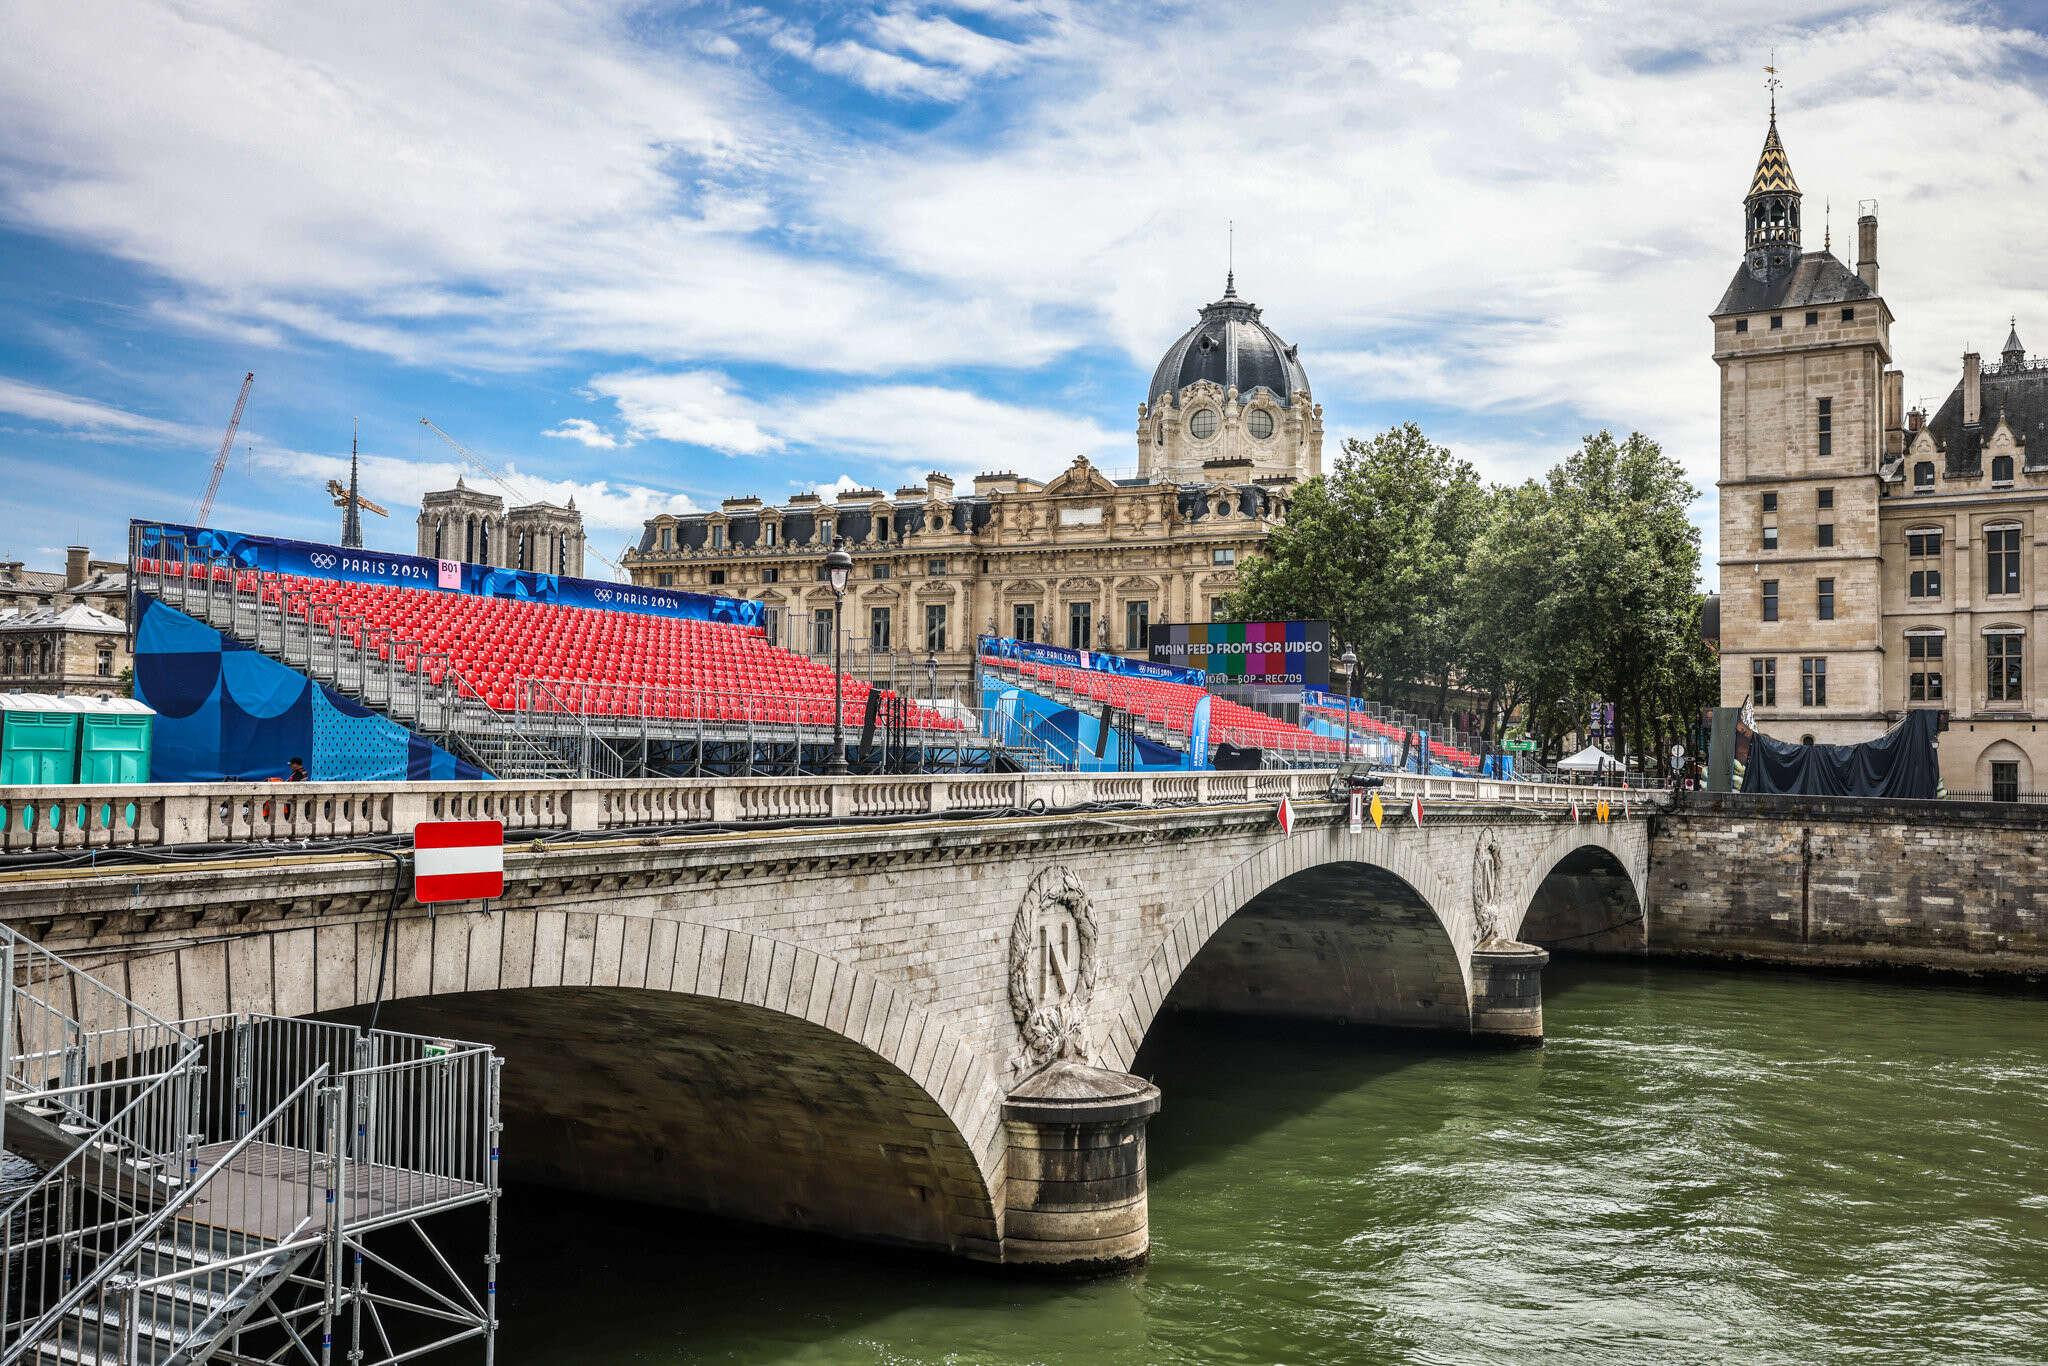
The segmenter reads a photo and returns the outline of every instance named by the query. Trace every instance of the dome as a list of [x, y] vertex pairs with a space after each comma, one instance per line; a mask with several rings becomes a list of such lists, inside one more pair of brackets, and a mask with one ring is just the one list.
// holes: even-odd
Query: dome
[[1225, 388], [1236, 388], [1241, 397], [1260, 385], [1269, 389], [1283, 406], [1291, 406], [1294, 393], [1310, 388], [1296, 350], [1260, 321], [1260, 309], [1235, 294], [1233, 274], [1221, 299], [1201, 309], [1199, 322], [1169, 347], [1153, 374], [1147, 401], [1167, 401], [1177, 405], [1180, 390], [1200, 380], [1209, 380]]

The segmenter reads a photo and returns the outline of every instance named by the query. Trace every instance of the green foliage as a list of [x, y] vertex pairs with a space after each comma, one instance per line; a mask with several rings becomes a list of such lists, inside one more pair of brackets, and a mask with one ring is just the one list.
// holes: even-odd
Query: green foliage
[[1478, 695], [1556, 749], [1594, 700], [1615, 701], [1626, 750], [1661, 754], [1717, 692], [1716, 658], [1700, 639], [1699, 538], [1686, 513], [1698, 495], [1675, 460], [1638, 432], [1619, 442], [1607, 431], [1589, 437], [1542, 481], [1485, 489], [1470, 466], [1409, 423], [1365, 442], [1350, 440], [1333, 473], [1299, 489], [1287, 523], [1245, 567], [1230, 609], [1241, 618], [1327, 618], [1336, 642], [1359, 653], [1365, 695], [1443, 713], [1453, 687]]

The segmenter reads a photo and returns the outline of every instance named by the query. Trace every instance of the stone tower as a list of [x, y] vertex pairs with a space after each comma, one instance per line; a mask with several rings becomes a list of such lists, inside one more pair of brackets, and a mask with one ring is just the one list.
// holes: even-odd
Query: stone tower
[[1321, 473], [1322, 410], [1313, 401], [1297, 347], [1286, 342], [1261, 321], [1261, 309], [1236, 295], [1233, 272], [1221, 298], [1200, 310], [1198, 323], [1174, 342], [1156, 367], [1145, 402], [1139, 406], [1137, 441], [1139, 475], [1160, 482], [1200, 485], [1246, 479], [1281, 483], [1304, 480]]
[[1808, 253], [1802, 243], [1799, 188], [1772, 109], [1770, 126], [1744, 204], [1743, 258], [1713, 314], [1714, 357], [1720, 369], [1721, 702], [1733, 706], [1753, 698], [1759, 728], [1779, 739], [1846, 742], [1867, 739], [1885, 729], [1878, 508], [1888, 435], [1899, 427], [1897, 384], [1888, 380], [1890, 312], [1877, 291], [1875, 211], [1859, 222], [1861, 268], [1852, 270], [1827, 249]]

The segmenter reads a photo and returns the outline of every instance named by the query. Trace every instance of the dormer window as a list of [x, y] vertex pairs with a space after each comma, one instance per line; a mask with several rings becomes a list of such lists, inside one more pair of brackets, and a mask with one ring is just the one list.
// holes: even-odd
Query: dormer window
[[713, 549], [723, 549], [725, 544], [725, 527], [715, 523], [710, 529], [710, 544]]
[[1922, 461], [1914, 466], [1913, 483], [1914, 493], [1929, 493], [1934, 490], [1935, 478], [1935, 469], [1932, 462]]
[[764, 547], [773, 547], [777, 544], [779, 536], [779, 525], [771, 521], [764, 521], [762, 528], [762, 543]]
[[2014, 464], [2012, 457], [2008, 455], [1995, 456], [1992, 462], [1992, 480], [1995, 485], [2009, 485], [2013, 482]]

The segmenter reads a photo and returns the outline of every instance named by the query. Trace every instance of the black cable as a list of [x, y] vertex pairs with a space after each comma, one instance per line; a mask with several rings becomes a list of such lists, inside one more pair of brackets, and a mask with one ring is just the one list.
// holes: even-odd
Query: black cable
[[1643, 923], [1647, 917], [1639, 913], [1632, 918], [1609, 925], [1601, 929], [1578, 935], [1547, 941], [1531, 940], [1536, 946], [1547, 948], [1591, 938], [1639, 923]]
[[394, 851], [380, 849], [373, 851], [391, 857], [394, 864], [394, 879], [382, 930], [376, 987], [371, 1014], [364, 1030], [365, 1035], [374, 1034], [385, 993], [387, 967], [390, 957], [392, 936], [396, 912], [402, 898], [406, 857]]

